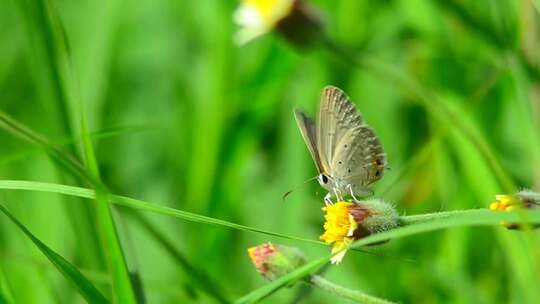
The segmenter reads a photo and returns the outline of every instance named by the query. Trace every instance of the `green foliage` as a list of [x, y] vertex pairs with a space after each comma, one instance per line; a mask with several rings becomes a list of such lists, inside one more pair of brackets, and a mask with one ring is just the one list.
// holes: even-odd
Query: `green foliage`
[[[537, 191], [540, 162], [538, 99], [540, 30], [539, 1], [483, 0], [311, 1], [326, 19], [327, 41], [308, 52], [295, 49], [274, 32], [240, 48], [232, 43], [235, 29], [232, 17], [237, 1], [128, 1], [0, 0], [0, 196], [27, 239], [8, 221], [0, 219], [0, 303], [75, 303], [83, 300], [77, 293], [120, 302], [177, 303], [224, 303], [236, 298], [238, 303], [336, 302], [336, 296], [291, 282], [318, 271], [328, 280], [394, 301], [408, 303], [539, 303], [540, 240], [537, 231], [509, 231], [497, 225], [503, 220], [540, 222], [538, 213], [495, 213], [484, 210], [497, 195], [525, 187]], [[317, 240], [322, 231], [322, 189], [314, 182], [302, 183], [317, 174], [294, 122], [292, 108], [301, 107], [311, 114], [316, 111], [321, 88], [329, 83], [343, 88], [357, 104], [367, 122], [376, 130], [387, 152], [390, 169], [374, 187], [375, 196], [396, 204], [406, 226], [357, 241], [356, 248], [392, 238], [385, 245], [366, 247], [372, 254], [349, 252], [342, 265], [327, 267], [329, 248]], [[246, 248], [271, 239], [304, 249], [310, 263], [270, 284], [259, 278], [248, 260]], [[283, 201], [283, 193], [297, 189]]]
[[[73, 283], [84, 298], [90, 303], [110, 303], [96, 288], [90, 281], [71, 264], [60, 255], [55, 252], [37, 238], [3, 206], [0, 204], [0, 211], [5, 215], [21, 230], [58, 269], [67, 279]], [[6, 302], [6, 299], [2, 300]]]

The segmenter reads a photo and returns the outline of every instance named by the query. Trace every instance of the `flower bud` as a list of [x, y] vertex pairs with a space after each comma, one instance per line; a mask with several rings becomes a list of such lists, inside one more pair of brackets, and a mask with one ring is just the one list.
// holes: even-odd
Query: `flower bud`
[[[523, 190], [513, 195], [508, 195], [504, 194], [496, 195], [496, 201], [490, 204], [490, 210], [497, 211], [512, 211], [528, 209], [536, 209], [540, 207], [540, 194], [529, 190]], [[521, 229], [523, 225], [506, 221], [502, 221], [501, 224], [508, 229], [514, 230], [517, 229]], [[536, 228], [540, 227], [539, 225], [533, 225], [532, 227]]]
[[304, 255], [298, 248], [272, 244], [269, 242], [248, 249], [248, 254], [253, 264], [259, 273], [268, 280], [274, 280], [293, 271], [306, 263]]
[[294, 45], [300, 47], [306, 47], [311, 45], [315, 40], [316, 36], [321, 34], [322, 30], [322, 22], [317, 13], [313, 8], [308, 6], [301, 0], [243, 0], [241, 4], [235, 13], [234, 18], [236, 23], [241, 27], [236, 36], [236, 39], [239, 44], [244, 44], [275, 29]]
[[323, 207], [326, 221], [324, 225], [325, 232], [319, 238], [329, 244], [333, 244], [332, 252], [333, 256], [331, 262], [336, 265], [341, 262], [349, 246], [354, 240], [359, 239], [368, 235], [388, 230], [397, 226], [398, 222], [398, 215], [393, 206], [379, 199], [371, 199], [371, 200], [356, 202], [338, 202], [334, 204]]

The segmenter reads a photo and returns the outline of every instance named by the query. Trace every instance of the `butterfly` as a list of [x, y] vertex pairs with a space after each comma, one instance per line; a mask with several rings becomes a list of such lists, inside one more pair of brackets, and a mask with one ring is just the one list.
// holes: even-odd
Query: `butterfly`
[[298, 108], [294, 110], [295, 118], [303, 138], [307, 146], [319, 173], [317, 180], [322, 187], [329, 191], [325, 198], [325, 203], [331, 204], [334, 196], [339, 200], [343, 200], [343, 194], [350, 194], [354, 200], [358, 200], [355, 196], [365, 196], [372, 193], [367, 187], [382, 177], [386, 163], [386, 156], [380, 141], [373, 129], [366, 124], [356, 107], [342, 90], [333, 86], [327, 86], [322, 91], [319, 112], [316, 122]]

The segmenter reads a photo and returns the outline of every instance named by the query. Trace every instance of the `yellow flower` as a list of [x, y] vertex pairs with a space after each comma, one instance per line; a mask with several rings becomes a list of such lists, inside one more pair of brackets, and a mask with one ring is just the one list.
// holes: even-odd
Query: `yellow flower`
[[[502, 194], [496, 195], [496, 201], [490, 204], [489, 209], [495, 211], [513, 211], [521, 209], [537, 209], [539, 206], [539, 197], [538, 193], [533, 192], [529, 190], [523, 190], [513, 195]], [[502, 221], [500, 224], [508, 229], [518, 229], [522, 228], [520, 224], [507, 221]], [[532, 225], [533, 228], [538, 228], [538, 225]]]
[[[354, 234], [358, 227], [358, 224], [350, 209], [358, 209], [357, 204], [348, 202], [339, 202], [322, 208], [325, 213], [325, 220], [324, 227], [325, 231], [321, 237], [319, 238], [329, 244], [333, 244], [332, 252], [333, 256], [331, 262], [334, 264], [341, 262], [349, 246], [354, 239]], [[366, 217], [368, 211], [364, 209]]]
[[503, 194], [499, 195], [496, 195], [496, 199], [495, 202], [491, 203], [490, 206], [490, 210], [497, 211], [511, 211], [520, 206], [521, 202], [519, 198], [513, 195], [508, 195]]
[[398, 220], [398, 215], [392, 205], [378, 199], [370, 199], [372, 200], [363, 201], [356, 203], [341, 201], [331, 205], [322, 208], [325, 213], [324, 233], [319, 238], [328, 244], [333, 244], [331, 263], [336, 264], [341, 262], [351, 243], [355, 240], [371, 234], [388, 230], [397, 226]]
[[234, 14], [234, 20], [241, 28], [237, 34], [236, 39], [239, 44], [244, 44], [257, 37], [269, 32], [277, 26], [278, 22], [287, 17], [291, 12], [296, 1], [294, 0], [243, 0], [241, 4]]

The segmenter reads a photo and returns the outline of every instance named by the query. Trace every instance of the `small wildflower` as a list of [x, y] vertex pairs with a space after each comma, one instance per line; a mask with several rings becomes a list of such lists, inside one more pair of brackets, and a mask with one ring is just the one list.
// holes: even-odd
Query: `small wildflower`
[[398, 215], [394, 208], [390, 204], [378, 199], [367, 200], [356, 203], [340, 201], [334, 204], [322, 208], [325, 213], [324, 234], [319, 238], [329, 244], [333, 244], [332, 252], [333, 256], [331, 260], [332, 264], [337, 264], [341, 262], [349, 246], [353, 241], [374, 233], [380, 232], [391, 229], [397, 226]]
[[321, 27], [321, 23], [312, 8], [308, 7], [300, 0], [243, 0], [235, 12], [234, 17], [235, 22], [241, 27], [236, 36], [236, 41], [240, 44], [244, 44], [275, 29], [276, 29], [292, 43], [301, 46], [308, 45], [314, 34], [319, 34]]
[[[512, 195], [502, 194], [496, 195], [496, 200], [489, 205], [490, 210], [497, 211], [513, 211], [527, 209], [536, 209], [540, 207], [540, 194], [533, 192], [529, 190], [524, 190]], [[512, 230], [521, 228], [521, 224], [506, 221], [502, 221], [501, 224], [508, 229], [512, 229]], [[533, 225], [534, 228], [538, 228], [538, 225]]]
[[269, 242], [248, 249], [248, 254], [253, 264], [259, 273], [268, 280], [274, 280], [292, 271], [305, 264], [306, 260], [302, 252], [297, 248], [280, 245], [275, 245]]

